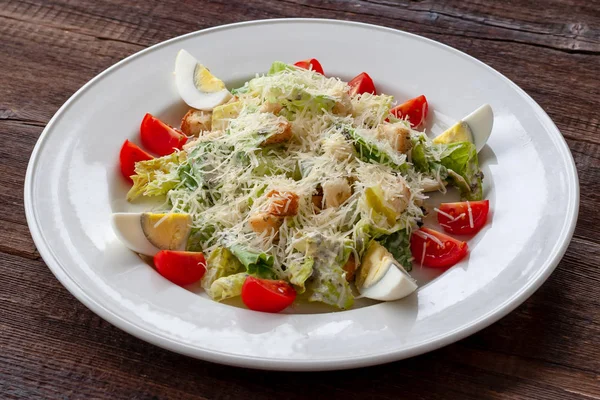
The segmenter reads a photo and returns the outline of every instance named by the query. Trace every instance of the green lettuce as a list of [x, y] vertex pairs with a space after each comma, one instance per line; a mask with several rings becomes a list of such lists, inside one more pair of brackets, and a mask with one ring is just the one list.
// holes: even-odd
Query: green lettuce
[[181, 162], [185, 159], [186, 152], [175, 152], [166, 156], [145, 161], [140, 161], [135, 164], [135, 174], [131, 177], [133, 181], [133, 185], [127, 194], [127, 200], [132, 201], [141, 196], [158, 196], [167, 194], [168, 191], [174, 188], [181, 182], [179, 176], [178, 170]]
[[248, 274], [254, 275], [262, 278], [273, 279], [277, 277], [273, 270], [274, 257], [264, 252], [258, 252], [247, 248], [241, 245], [233, 245], [229, 249], [245, 267]]
[[284, 108], [293, 113], [306, 109], [311, 109], [314, 113], [323, 110], [331, 112], [336, 103], [336, 99], [326, 95], [318, 94], [312, 94], [304, 88], [300, 86], [296, 86], [292, 87], [291, 91], [287, 88], [273, 85], [265, 95], [265, 100], [274, 103], [281, 104]]
[[385, 229], [394, 226], [400, 214], [386, 203], [384, 196], [384, 192], [378, 184], [377, 186], [369, 187], [364, 190], [365, 203], [368, 208], [368, 212], [372, 217], [376, 225]]
[[296, 289], [299, 293], [303, 293], [305, 290], [305, 283], [311, 276], [313, 274], [314, 260], [312, 257], [307, 257], [301, 262], [297, 262], [293, 263], [288, 267], [288, 271], [290, 278], [290, 282], [297, 287]]
[[405, 270], [409, 272], [412, 270], [412, 256], [410, 248], [410, 235], [408, 231], [404, 229], [401, 229], [391, 234], [386, 235], [379, 239], [378, 242], [389, 251]]
[[315, 268], [312, 276], [308, 282], [307, 288], [310, 293], [308, 300], [311, 302], [321, 302], [335, 306], [341, 309], [347, 309], [351, 308], [354, 302], [354, 298], [349, 283], [346, 281], [344, 272], [341, 265], [333, 264], [335, 265], [319, 265]]
[[[330, 96], [318, 93], [319, 87], [318, 83], [319, 79], [315, 79], [315, 83], [308, 83], [297, 74], [293, 73], [297, 68], [287, 64], [275, 61], [272, 65], [269, 71], [268, 75], [252, 79], [247, 84], [247, 92], [259, 97], [268, 102], [282, 105], [284, 108], [280, 114], [285, 116], [289, 119], [293, 119], [295, 113], [301, 110], [309, 109], [315, 112], [319, 112], [323, 109], [329, 112], [331, 112], [336, 103], [336, 99]], [[286, 74], [282, 79], [273, 75]], [[320, 76], [321, 80], [326, 80], [327, 78]]]
[[296, 266], [299, 275], [304, 281], [304, 286], [309, 293], [308, 300], [312, 302], [322, 302], [343, 309], [351, 308], [353, 301], [353, 296], [349, 285], [345, 278], [345, 273], [342, 268], [347, 261], [353, 249], [353, 241], [345, 240], [330, 240], [317, 231], [306, 235], [294, 245], [295, 249], [302, 253], [307, 254], [306, 260], [303, 266]]
[[284, 63], [280, 61], [277, 61], [273, 62], [268, 72], [268, 75], [274, 75], [283, 71], [289, 70], [293, 70], [293, 68], [291, 65]]
[[373, 240], [376, 240], [389, 235], [393, 234], [399, 230], [403, 229], [403, 225], [400, 223], [396, 223], [392, 226], [388, 227], [383, 227], [375, 225], [367, 218], [362, 218], [354, 227], [354, 233], [353, 237], [354, 241], [354, 247], [358, 253], [359, 256], [362, 256]]
[[243, 264], [225, 247], [218, 247], [212, 251], [206, 262], [206, 272], [202, 279], [202, 287], [209, 290], [214, 282], [218, 279], [245, 271]]
[[480, 170], [478, 162], [477, 150], [474, 144], [469, 142], [459, 142], [446, 145], [441, 157], [441, 164], [449, 171], [449, 181], [460, 190], [462, 199], [475, 201], [483, 199], [482, 186], [482, 182], [483, 174]]
[[406, 162], [401, 159], [399, 154], [389, 146], [385, 146], [385, 144], [378, 141], [363, 134], [359, 130], [348, 127], [343, 131], [347, 138], [353, 141], [358, 156], [362, 161], [369, 162], [375, 162], [386, 165], [399, 172], [406, 172], [408, 168]]
[[415, 141], [412, 151], [412, 160], [413, 164], [418, 171], [431, 174], [447, 180], [460, 191], [461, 199], [475, 201], [483, 198], [482, 185], [483, 174], [480, 170], [479, 166], [477, 153], [475, 145], [469, 142], [458, 142], [447, 144], [435, 144], [426, 142], [424, 138], [420, 138]]
[[241, 295], [242, 287], [248, 275], [247, 273], [243, 272], [223, 277], [217, 279], [210, 285], [210, 289], [207, 291], [213, 300], [220, 301]]
[[199, 252], [203, 251], [203, 244], [209, 242], [218, 228], [214, 225], [206, 225], [199, 228], [192, 228], [189, 236], [187, 241], [186, 250], [191, 251]]

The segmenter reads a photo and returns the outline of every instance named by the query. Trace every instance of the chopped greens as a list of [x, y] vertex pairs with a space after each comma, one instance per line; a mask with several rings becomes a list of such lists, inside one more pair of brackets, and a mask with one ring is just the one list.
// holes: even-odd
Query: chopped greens
[[424, 182], [434, 179], [451, 183], [459, 189], [463, 198], [474, 201], [482, 198], [482, 177], [474, 144], [467, 142], [434, 145], [423, 133], [413, 130], [407, 120], [392, 116], [393, 96], [366, 93], [353, 94], [346, 82], [276, 60], [265, 75], [257, 76], [231, 92], [235, 97], [203, 115], [210, 124], [179, 151], [167, 156], [136, 163], [133, 186], [126, 197], [130, 202], [142, 196], [166, 196], [165, 206], [172, 212], [189, 214], [192, 224], [187, 243], [187, 251], [201, 251], [207, 255], [206, 270], [201, 285], [215, 301], [239, 296], [247, 276], [286, 281], [310, 301], [326, 303], [342, 310], [352, 307], [354, 298], [351, 281], [369, 247], [386, 248], [378, 253], [391, 255], [407, 271], [411, 270], [410, 236], [423, 216]]

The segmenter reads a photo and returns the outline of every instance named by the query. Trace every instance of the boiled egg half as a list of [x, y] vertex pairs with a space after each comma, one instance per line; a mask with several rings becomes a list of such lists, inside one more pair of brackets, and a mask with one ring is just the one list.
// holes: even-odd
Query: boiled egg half
[[468, 141], [474, 144], [478, 152], [484, 147], [492, 131], [494, 117], [492, 109], [488, 103], [480, 107], [468, 115], [437, 137], [433, 139], [433, 143], [445, 144], [463, 141]]
[[153, 256], [161, 250], [184, 250], [191, 230], [191, 218], [188, 214], [182, 213], [113, 213], [111, 219], [112, 226], [116, 235], [126, 247], [138, 253], [149, 256]]
[[390, 252], [377, 242], [373, 241], [364, 256], [355, 283], [358, 290], [362, 297], [383, 301], [391, 301], [400, 299], [409, 295], [415, 291], [418, 287], [415, 281], [395, 259]]
[[184, 102], [193, 108], [205, 111], [210, 111], [215, 107], [228, 101], [232, 96], [225, 86], [222, 80], [216, 77], [192, 55], [185, 50], [180, 50], [176, 58], [174, 74], [177, 88], [180, 95]]

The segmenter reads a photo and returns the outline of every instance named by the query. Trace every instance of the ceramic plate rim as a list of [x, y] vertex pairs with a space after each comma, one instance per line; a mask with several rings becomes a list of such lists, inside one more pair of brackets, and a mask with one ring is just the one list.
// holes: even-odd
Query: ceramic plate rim
[[[37, 141], [28, 164], [24, 187], [24, 201], [26, 217], [34, 243], [43, 259], [55, 276], [68, 291], [93, 312], [120, 329], [147, 342], [178, 353], [222, 364], [259, 369], [282, 370], [336, 370], [375, 365], [411, 357], [434, 350], [464, 338], [492, 324], [512, 311], [533, 294], [550, 275], [559, 263], [567, 248], [573, 235], [578, 215], [580, 191], [575, 163], [564, 138], [552, 120], [531, 97], [513, 82], [491, 67], [466, 53], [439, 42], [414, 34], [392, 28], [352, 21], [310, 18], [280, 18], [240, 22], [208, 28], [172, 38], [132, 54], [101, 72], [76, 91], [58, 110], [45, 127]], [[400, 34], [437, 46], [485, 67], [507, 83], [533, 107], [538, 110], [543, 118], [540, 122], [555, 141], [567, 168], [568, 182], [572, 189], [564, 224], [558, 240], [545, 264], [540, 266], [536, 276], [499, 306], [469, 323], [426, 342], [417, 344], [388, 353], [372, 353], [357, 357], [335, 357], [315, 361], [307, 359], [296, 360], [273, 359], [229, 353], [196, 347], [167, 337], [137, 325], [118, 315], [90, 297], [68, 274], [56, 257], [40, 229], [32, 195], [35, 167], [46, 138], [53, 127], [72, 103], [76, 102], [80, 96], [111, 71], [121, 68], [134, 59], [180, 40], [212, 32], [252, 25], [291, 23], [289, 22], [322, 23], [350, 25]]]

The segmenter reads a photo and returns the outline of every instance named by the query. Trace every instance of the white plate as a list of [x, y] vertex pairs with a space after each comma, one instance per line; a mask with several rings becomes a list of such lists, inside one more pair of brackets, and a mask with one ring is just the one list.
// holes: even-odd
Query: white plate
[[[575, 227], [579, 197], [578, 183], [573, 159], [558, 129], [540, 107], [510, 80], [472, 57], [434, 41], [391, 29], [349, 22], [321, 20], [268, 20], [222, 26], [178, 37], [135, 54], [103, 72], [72, 96], [50, 121], [33, 151], [25, 184], [25, 203], [28, 223], [40, 254], [63, 285], [90, 309], [114, 325], [146, 341], [171, 350], [210, 361], [254, 368], [290, 370], [327, 370], [371, 365], [413, 356], [448, 344], [484, 328], [508, 313], [530, 296], [553, 271], [566, 249]], [[491, 103], [495, 113], [494, 134], [480, 155], [486, 177], [485, 195], [491, 201], [492, 217], [487, 227], [469, 242], [471, 252], [469, 258], [421, 288], [410, 298], [337, 313], [270, 315], [218, 303], [170, 284], [119, 243], [108, 224], [110, 212], [130, 209], [124, 199], [126, 187], [118, 173], [118, 152], [125, 138], [137, 140], [140, 121], [147, 111], [176, 124], [186, 108], [177, 95], [172, 72], [176, 53], [181, 48], [187, 49], [230, 85], [240, 84], [257, 72], [266, 71], [273, 60], [292, 61], [313, 57], [319, 59], [327, 74], [347, 79], [367, 70], [381, 91], [403, 99], [426, 93], [433, 111], [430, 129], [437, 132], [484, 103]]]

